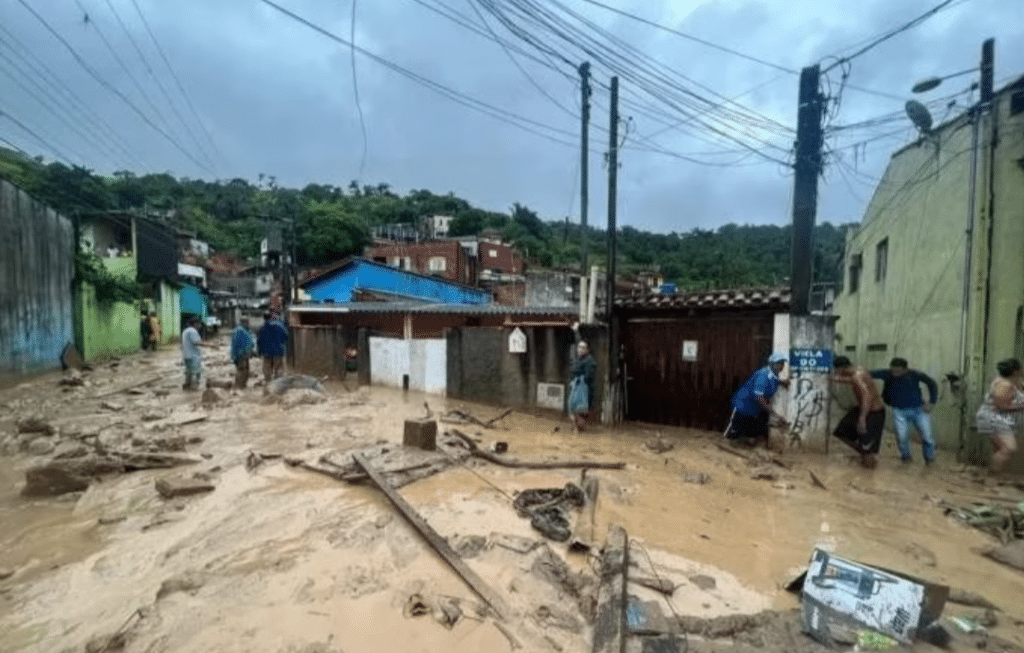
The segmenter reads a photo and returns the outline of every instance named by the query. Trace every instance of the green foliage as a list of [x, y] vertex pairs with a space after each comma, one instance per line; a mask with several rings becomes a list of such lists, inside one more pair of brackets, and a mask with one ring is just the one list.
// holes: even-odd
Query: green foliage
[[[260, 175], [256, 185], [242, 178], [213, 182], [175, 178], [168, 174], [137, 175], [123, 170], [106, 179], [83, 168], [49, 164], [0, 148], [0, 174], [67, 216], [103, 210], [155, 210], [169, 214], [170, 225], [192, 231], [219, 251], [232, 252], [243, 257], [255, 257], [269, 225], [275, 223], [296, 236], [297, 261], [302, 265], [319, 265], [358, 252], [371, 242], [368, 234], [377, 225], [415, 222], [429, 215], [452, 215], [451, 236], [475, 235], [494, 228], [517, 247], [530, 265], [578, 269], [582, 243], [587, 242], [590, 264], [606, 265], [607, 239], [604, 231], [559, 221], [547, 222], [526, 206], [516, 201], [505, 214], [478, 208], [451, 193], [440, 195], [421, 188], [399, 196], [388, 184], [362, 185], [353, 181], [346, 186], [310, 184], [301, 189], [281, 188], [273, 176]], [[696, 228], [684, 233], [656, 234], [625, 226], [618, 233], [618, 269], [625, 277], [655, 266], [682, 290], [786, 284], [790, 271], [791, 230], [790, 226], [728, 224], [714, 230]], [[846, 227], [825, 223], [815, 229], [815, 282], [840, 282]]]
[[74, 280], [76, 284], [87, 283], [94, 288], [97, 301], [102, 304], [110, 304], [116, 302], [134, 304], [141, 300], [142, 292], [141, 285], [134, 280], [114, 274], [107, 269], [100, 258], [95, 253], [78, 251], [75, 256], [74, 263], [75, 276]]

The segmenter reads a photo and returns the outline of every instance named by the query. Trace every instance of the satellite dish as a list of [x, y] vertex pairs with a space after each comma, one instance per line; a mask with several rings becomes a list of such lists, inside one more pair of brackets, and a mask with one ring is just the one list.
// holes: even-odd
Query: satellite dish
[[905, 104], [905, 109], [908, 116], [921, 133], [926, 134], [930, 132], [932, 125], [932, 118], [930, 113], [926, 107], [921, 103], [914, 100], [910, 100]]
[[919, 82], [912, 87], [912, 92], [916, 93], [920, 93], [932, 90], [940, 85], [943, 79], [936, 77], [931, 77], [919, 81]]

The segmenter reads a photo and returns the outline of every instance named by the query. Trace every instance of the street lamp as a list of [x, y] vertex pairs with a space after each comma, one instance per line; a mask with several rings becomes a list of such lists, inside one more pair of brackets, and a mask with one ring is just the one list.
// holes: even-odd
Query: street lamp
[[977, 67], [940, 77], [931, 77], [923, 79], [916, 83], [912, 88], [912, 93], [921, 93], [929, 91], [939, 86], [944, 80], [960, 76], [978, 71], [978, 67]]

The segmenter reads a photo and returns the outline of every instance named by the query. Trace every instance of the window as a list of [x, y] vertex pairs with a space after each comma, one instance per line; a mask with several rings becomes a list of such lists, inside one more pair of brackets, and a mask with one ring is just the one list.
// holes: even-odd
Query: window
[[888, 240], [887, 238], [880, 241], [876, 247], [876, 260], [875, 275], [877, 283], [882, 283], [885, 281], [887, 274], [887, 264]]
[[849, 274], [849, 293], [851, 294], [856, 293], [859, 287], [860, 272], [862, 268], [862, 255], [858, 253], [850, 257]]
[[428, 264], [428, 268], [430, 272], [442, 272], [446, 271], [446, 258], [441, 256], [434, 256], [429, 259]]

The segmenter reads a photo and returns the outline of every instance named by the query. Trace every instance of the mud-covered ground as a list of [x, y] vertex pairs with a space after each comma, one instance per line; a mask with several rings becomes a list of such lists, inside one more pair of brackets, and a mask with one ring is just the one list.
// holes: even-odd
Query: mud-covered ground
[[[253, 468], [250, 452], [314, 459], [325, 452], [386, 442], [401, 443], [403, 420], [456, 408], [488, 420], [502, 410], [426, 396], [328, 381], [325, 402], [265, 402], [261, 387], [239, 392], [219, 390], [220, 400], [204, 406], [198, 394], [184, 393], [176, 348], [101, 365], [83, 375], [85, 385], [62, 386], [60, 373], [40, 375], [0, 390], [0, 612], [0, 651], [102, 651], [108, 636], [120, 633], [108, 650], [148, 652], [354, 653], [376, 651], [589, 651], [596, 559], [545, 539], [510, 506], [516, 491], [580, 483], [580, 471], [511, 469], [474, 459], [403, 487], [400, 494], [466, 557], [467, 564], [509, 604], [510, 617], [498, 623], [478, 598], [370, 483], [348, 484], [271, 457]], [[838, 554], [982, 594], [1003, 610], [991, 632], [1009, 643], [1024, 644], [1024, 574], [980, 555], [995, 539], [944, 515], [943, 501], [966, 506], [973, 500], [1006, 504], [1024, 499], [1020, 489], [983, 480], [946, 457], [932, 468], [899, 466], [890, 438], [877, 471], [863, 471], [837, 445], [829, 456], [785, 450], [771, 460], [749, 460], [720, 448], [721, 435], [672, 428], [657, 431], [672, 449], [656, 454], [646, 445], [656, 434], [654, 428], [634, 425], [574, 435], [561, 420], [513, 412], [490, 429], [465, 424], [456, 427], [482, 442], [506, 441], [511, 456], [529, 460], [577, 458], [626, 462], [626, 469], [587, 472], [600, 481], [595, 530], [600, 541], [611, 524], [622, 524], [631, 539], [632, 574], [668, 580], [677, 586], [670, 599], [633, 583], [629, 593], [661, 603], [665, 615], [708, 618], [773, 610], [791, 617], [799, 599], [782, 588], [806, 566], [812, 547], [823, 546]], [[75, 447], [175, 452], [196, 459], [195, 465], [106, 476], [83, 491], [50, 498], [23, 498], [25, 471]], [[210, 492], [164, 500], [154, 487], [160, 478], [193, 478], [197, 473], [216, 487]], [[787, 639], [741, 636], [742, 650], [804, 650], [805, 636], [780, 627]], [[209, 377], [228, 381], [232, 372], [224, 346], [207, 352]], [[58, 431], [50, 436], [18, 434], [16, 422], [37, 414]], [[712, 645], [691, 634], [692, 650], [729, 650], [734, 634], [720, 633]], [[536, 547], [526, 552], [500, 545], [505, 534], [533, 540]], [[980, 610], [948, 603], [944, 614], [978, 616]], [[156, 378], [129, 393], [115, 390]], [[176, 427], [180, 417], [206, 418]], [[828, 489], [812, 485], [811, 470]]]

